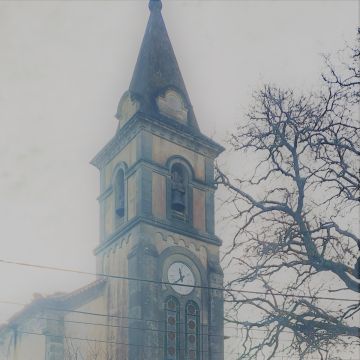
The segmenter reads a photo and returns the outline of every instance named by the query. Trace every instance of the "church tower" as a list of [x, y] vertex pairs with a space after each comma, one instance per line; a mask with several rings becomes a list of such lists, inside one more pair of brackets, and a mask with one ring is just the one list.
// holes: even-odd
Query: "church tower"
[[98, 273], [112, 274], [106, 283], [106, 305], [109, 316], [108, 341], [113, 343], [112, 350], [114, 358], [133, 360], [223, 360], [223, 292], [215, 289], [223, 286], [223, 276], [219, 261], [219, 248], [221, 243], [214, 231], [214, 159], [223, 151], [222, 147], [201, 133], [161, 14], [162, 2], [153, 0], [149, 2], [150, 16], [129, 89], [121, 98], [116, 115], [118, 126], [116, 134], [91, 162], [100, 170], [100, 245], [95, 249]]

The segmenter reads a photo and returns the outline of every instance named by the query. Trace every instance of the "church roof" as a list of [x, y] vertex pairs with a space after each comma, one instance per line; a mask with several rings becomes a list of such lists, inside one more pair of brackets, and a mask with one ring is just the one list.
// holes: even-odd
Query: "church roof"
[[183, 98], [187, 112], [188, 120], [187, 124], [192, 131], [199, 132], [199, 128], [194, 114], [188, 93], [178, 65], [177, 61], [166, 27], [161, 13], [162, 5], [161, 0], [150, 0], [149, 5], [150, 11], [150, 15], [134, 71], [129, 88], [129, 93], [139, 99], [141, 106], [140, 111], [152, 115], [157, 115], [157, 109], [156, 98], [161, 95], [168, 89], [172, 89], [180, 94]]
[[21, 310], [12, 316], [7, 323], [0, 325], [0, 335], [7, 330], [19, 324], [20, 324], [28, 318], [34, 316], [38, 313], [48, 310], [71, 311], [71, 309], [79, 307], [100, 295], [103, 288], [106, 282], [106, 278], [100, 278], [95, 281], [84, 286], [69, 293], [65, 293], [59, 292], [51, 295], [45, 296], [38, 294], [34, 294], [34, 299]]

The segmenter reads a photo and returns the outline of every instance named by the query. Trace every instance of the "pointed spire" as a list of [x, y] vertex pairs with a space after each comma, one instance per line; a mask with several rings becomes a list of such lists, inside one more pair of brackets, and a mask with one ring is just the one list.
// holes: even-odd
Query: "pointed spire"
[[162, 7], [162, 3], [161, 0], [150, 0], [149, 3], [149, 7], [150, 11], [156, 10], [161, 11]]
[[162, 3], [160, 0], [150, 0], [149, 5], [150, 15], [130, 85], [129, 92], [140, 100], [140, 111], [153, 115], [158, 114], [156, 102], [156, 98], [168, 89], [173, 89], [181, 94], [184, 100], [184, 104], [188, 110], [188, 127], [198, 131], [198, 127], [188, 94], [167, 32], [165, 24], [161, 13]]

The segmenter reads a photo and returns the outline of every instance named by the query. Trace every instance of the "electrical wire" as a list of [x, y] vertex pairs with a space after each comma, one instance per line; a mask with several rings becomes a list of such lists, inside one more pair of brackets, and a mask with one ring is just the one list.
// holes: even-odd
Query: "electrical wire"
[[[18, 331], [18, 333], [40, 336], [51, 336], [52, 338], [56, 338], [73, 340], [91, 342], [95, 342], [107, 344], [130, 346], [137, 347], [146, 348], [161, 349], [165, 349], [161, 346], [148, 345], [138, 344], [133, 344], [114, 341], [111, 341], [99, 339], [93, 339], [76, 337], [72, 336], [58, 335], [49, 333], [43, 334], [34, 332], [26, 331]], [[225, 352], [217, 351], [211, 351], [212, 354], [223, 354], [240, 356], [242, 354], [239, 352], [233, 352], [223, 351]], [[284, 355], [276, 355], [272, 358], [280, 358], [284, 359]], [[199, 353], [209, 353], [209, 350], [200, 350]], [[356, 360], [358, 359], [352, 358], [342, 358], [342, 360]], [[178, 348], [179, 351], [186, 350], [183, 348]], [[312, 357], [307, 359], [313, 359], [318, 360], [317, 358]]]
[[[37, 319], [51, 321], [60, 322], [83, 325], [90, 325], [107, 327], [114, 328], [122, 328], [134, 330], [138, 330], [155, 332], [160, 333], [168, 333], [169, 331], [164, 330], [160, 329], [146, 328], [142, 328], [129, 326], [117, 325], [98, 323], [88, 322], [69, 320], [57, 319], [42, 317], [37, 317]], [[224, 338], [222, 337], [237, 339], [243, 339], [246, 337], [242, 336], [234, 336], [221, 334], [214, 334], [201, 332], [201, 336], [218, 337]], [[265, 338], [255, 337], [252, 336], [251, 339], [259, 340], [263, 340]], [[281, 342], [290, 342], [293, 340], [287, 339], [282, 339]], [[185, 323], [178, 322], [177, 325], [184, 324]]]
[[[107, 274], [100, 274], [78, 270], [49, 266], [19, 262], [0, 259], [0, 263], [29, 267], [45, 270], [49, 270], [67, 272], [93, 276], [118, 279], [130, 281], [135, 281], [156, 284], [174, 285], [170, 282], [160, 281], [130, 277]], [[175, 284], [181, 286], [204, 289], [210, 290], [257, 294], [258, 295], [269, 295], [268, 293], [257, 291], [242, 290], [221, 288], [219, 287], [212, 287], [195, 285]], [[126, 318], [132, 320], [154, 321], [161, 322], [161, 320], [149, 319], [143, 319], [117, 316], [113, 315], [92, 313], [67, 309], [49, 308], [50, 310], [74, 312], [88, 315], [105, 316], [103, 317]], [[348, 301], [354, 302], [355, 300], [343, 298], [323, 297], [313, 297], [304, 295], [300, 295], [275, 293], [270, 295], [299, 298], [306, 298], [327, 300]], [[116, 327], [124, 327], [120, 326], [103, 324], [69, 321], [71, 320], [64, 320], [64, 322], [70, 322], [88, 325], [94, 325]], [[104, 342], [103, 340], [89, 339], [73, 338], [77, 340], [90, 341], [97, 341]], [[18, 303], [6, 301], [0, 301], [0, 303], [22, 305], [26, 305]], [[128, 326], [127, 329], [142, 330], [146, 331], [153, 329], [133, 328]], [[204, 334], [202, 335], [215, 336], [222, 336], [224, 335], [212, 334]], [[117, 343], [120, 345], [124, 345], [133, 346], [134, 344]], [[243, 338], [238, 336], [227, 336], [230, 338]], [[252, 329], [265, 332], [268, 330], [258, 329]], [[231, 328], [234, 329], [239, 330], [239, 326]], [[251, 337], [260, 341], [263, 338], [257, 338]], [[41, 335], [43, 334], [31, 333], [34, 335]], [[283, 339], [280, 341], [292, 341]], [[46, 319], [51, 321], [57, 319]], [[162, 330], [155, 330], [161, 332], [165, 332]]]
[[[85, 338], [70, 336], [60, 335], [49, 333], [44, 334], [35, 332], [25, 331], [17, 331], [17, 333], [24, 334], [42, 336], [49, 336], [53, 338], [65, 339], [90, 342], [95, 342], [107, 344], [118, 345], [122, 345], [130, 347], [150, 348], [155, 349], [165, 349], [161, 346], [150, 345], [138, 344], [134, 344], [115, 341], [103, 340], [101, 339]], [[224, 351], [225, 352], [219, 351], [211, 351], [212, 354], [220, 354], [224, 353], [225, 354], [229, 354], [228, 352]], [[209, 353], [209, 350], [199, 350], [199, 352], [204, 353]], [[181, 351], [186, 349], [184, 348], [178, 348]], [[201, 334], [199, 337], [201, 338]]]
[[115, 275], [100, 273], [96, 273], [66, 268], [42, 265], [37, 264], [33, 264], [22, 262], [0, 259], [0, 263], [35, 268], [46, 270], [66, 272], [92, 276], [109, 278], [125, 280], [130, 281], [135, 281], [147, 283], [167, 285], [174, 285], [178, 286], [202, 289], [214, 291], [230, 292], [251, 294], [262, 295], [281, 296], [287, 298], [304, 298], [309, 299], [337, 301], [348, 302], [357, 302], [357, 299], [340, 298], [334, 297], [314, 296], [306, 295], [284, 294], [278, 292], [269, 294], [271, 293], [266, 292], [251, 290], [241, 290], [228, 288], [196, 285], [178, 284], [180, 283], [175, 284], [170, 282], [161, 281], [131, 277]]
[[[44, 334], [27, 331], [17, 330], [18, 333], [41, 336], [49, 336], [57, 338], [61, 338], [73, 340], [92, 342], [97, 342], [109, 344], [149, 348], [159, 348], [163, 349], [163, 347], [154, 346], [152, 345], [132, 344], [120, 342], [104, 340], [100, 339], [93, 339], [76, 337], [61, 335], [52, 334], [48, 332]], [[79, 324], [90, 325], [95, 325], [118, 328], [124, 326], [106, 324], [87, 322], [76, 321], [55, 319], [49, 318], [44, 318], [38, 317], [38, 319], [42, 319], [51, 321], [55, 321]], [[84, 314], [96, 315], [100, 315], [106, 317], [119, 317], [104, 314], [100, 314], [88, 312], [77, 311], [67, 310], [73, 312]], [[127, 327], [123, 327], [135, 330], [149, 330], [165, 333], [167, 332], [162, 330], [148, 329]], [[17, 303], [9, 301], [0, 301], [0, 303], [22, 305], [26, 304]], [[239, 352], [226, 352], [225, 350], [224, 354], [235, 355], [239, 356], [242, 354]], [[221, 336], [210, 334], [200, 333], [199, 337], [207, 335], [212, 336]], [[233, 338], [235, 339], [244, 337], [238, 336], [227, 336], [227, 338]], [[291, 340], [281, 339], [279, 342], [283, 343], [286, 342], [291, 342]], [[356, 360], [358, 359], [346, 358], [348, 359], [343, 358], [342, 360]], [[261, 340], [264, 338], [250, 337], [253, 339]], [[279, 358], [285, 358], [281, 355], [277, 356], [272, 357]], [[267, 331], [260, 329], [253, 329], [256, 331]], [[200, 350], [200, 352], [208, 352], [210, 351]], [[308, 358], [311, 359], [318, 359], [316, 358]], [[126, 318], [125, 316], [120, 318]], [[232, 329], [238, 329], [237, 327]], [[184, 350], [183, 348], [178, 350]]]
[[[59, 308], [47, 306], [43, 307], [43, 308], [48, 310], [60, 312], [66, 312], [79, 314], [84, 315], [96, 316], [109, 318], [122, 319], [134, 320], [148, 322], [156, 322], [163, 323], [163, 320], [155, 319], [144, 319], [124, 316], [104, 314], [100, 313], [89, 312], [77, 310], [63, 308]], [[0, 300], [0, 303], [4, 304], [8, 304], [21, 306], [25, 306], [29, 305], [29, 304]], [[239, 324], [238, 326], [224, 326], [224, 329], [238, 330], [245, 329], [245, 327]], [[251, 331], [262, 332], [269, 332], [264, 329], [251, 329]], [[285, 333], [293, 334], [293, 332], [289, 331], [282, 331]], [[180, 325], [185, 323], [179, 322]], [[217, 336], [223, 336], [222, 334]]]
[[[148, 322], [152, 322], [163, 323], [165, 320], [153, 319], [145, 319], [129, 317], [125, 316], [111, 315], [70, 309], [45, 306], [44, 308], [53, 311], [62, 312], [77, 313], [83, 315], [97, 316], [109, 318], [121, 319], [134, 320]], [[117, 325], [98, 323], [86, 322], [70, 320], [64, 320], [48, 318], [36, 317], [39, 319], [54, 321], [74, 323], [89, 325], [95, 325], [118, 328], [125, 328], [139, 330], [159, 332], [167, 332], [160, 329], [140, 328], [129, 326]], [[236, 339], [243, 338], [245, 337], [237, 335], [235, 336], [212, 333], [203, 333], [204, 336], [221, 337], [233, 338]], [[241, 323], [236, 326], [224, 326], [224, 329], [228, 330], [247, 331], [248, 329], [244, 326]], [[29, 304], [7, 301], [0, 300], [0, 303], [7, 304], [22, 306], [30, 305]], [[249, 332], [255, 332], [268, 333], [271, 329], [267, 330], [263, 329], [249, 329]], [[281, 333], [292, 334], [294, 333], [292, 331], [282, 330]], [[293, 342], [289, 339], [281, 339], [280, 343], [281, 342]], [[265, 338], [262, 338], [251, 336], [252, 339], [261, 340]], [[178, 322], [179, 325], [183, 325], [186, 323]], [[210, 329], [213, 326], [209, 325]]]

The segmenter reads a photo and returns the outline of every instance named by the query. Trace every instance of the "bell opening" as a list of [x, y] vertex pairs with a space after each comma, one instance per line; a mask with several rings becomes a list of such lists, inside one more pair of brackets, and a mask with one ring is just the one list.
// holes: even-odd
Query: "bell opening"
[[120, 207], [116, 209], [116, 213], [119, 217], [123, 217], [124, 215], [124, 207]]
[[180, 203], [173, 203], [172, 205], [172, 209], [178, 212], [184, 213], [185, 209], [185, 208], [184, 204]]
[[186, 178], [185, 171], [182, 165], [177, 163], [172, 167], [171, 176], [172, 184], [172, 188], [171, 209], [184, 215], [186, 207], [185, 201], [186, 193]]

